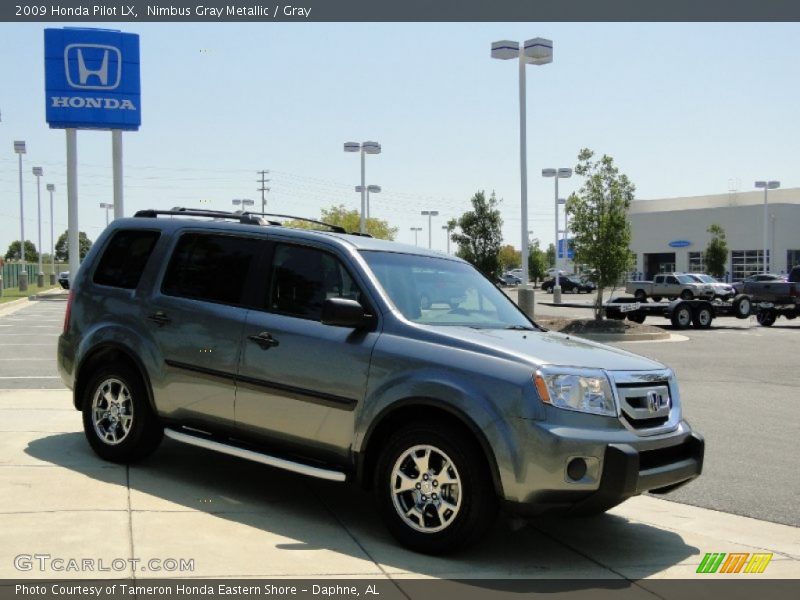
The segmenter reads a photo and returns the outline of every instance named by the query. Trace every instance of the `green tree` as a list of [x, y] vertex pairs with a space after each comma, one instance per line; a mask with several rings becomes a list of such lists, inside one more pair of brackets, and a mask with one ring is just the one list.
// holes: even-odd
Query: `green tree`
[[707, 229], [707, 233], [711, 234], [711, 239], [708, 244], [704, 253], [704, 260], [706, 269], [712, 276], [720, 278], [724, 276], [728, 257], [728, 249], [725, 230], [718, 224], [713, 224]]
[[451, 220], [448, 226], [456, 227], [461, 231], [452, 231], [451, 240], [459, 245], [457, 255], [471, 263], [485, 275], [493, 279], [500, 275], [500, 261], [499, 257], [502, 240], [502, 220], [498, 207], [499, 201], [493, 192], [487, 200], [484, 191], [477, 191], [471, 199], [473, 210], [466, 212], [456, 220]]
[[554, 268], [556, 260], [556, 254], [555, 245], [552, 243], [550, 243], [545, 253], [546, 259], [547, 268]]
[[[360, 212], [354, 209], [350, 210], [343, 205], [335, 205], [325, 209], [321, 209], [320, 221], [342, 227], [349, 232], [360, 232]], [[375, 218], [368, 218], [366, 222], [366, 232], [378, 239], [394, 240], [398, 231], [398, 227], [391, 227], [387, 221]], [[286, 226], [307, 229], [322, 229], [322, 227], [315, 224], [300, 220], [290, 220], [283, 223]]]
[[598, 289], [594, 310], [595, 319], [603, 319], [603, 288], [616, 285], [623, 275], [632, 268], [630, 251], [631, 231], [628, 213], [635, 191], [635, 186], [615, 165], [612, 157], [604, 155], [598, 160], [594, 160], [594, 152], [588, 149], [582, 149], [579, 154], [575, 172], [586, 179], [581, 188], [570, 196], [566, 204], [570, 219], [570, 227], [573, 237], [575, 261], [591, 270]]
[[500, 248], [499, 257], [502, 270], [507, 271], [521, 266], [521, 252], [517, 250], [511, 245], [505, 245]]
[[[25, 240], [25, 260], [29, 263], [38, 262], [39, 255], [35, 246], [30, 240]], [[5, 260], [20, 260], [21, 256], [20, 247], [20, 241], [15, 239], [9, 246], [5, 256]]]
[[530, 279], [536, 284], [545, 278], [548, 263], [547, 252], [542, 250], [538, 239], [533, 239], [530, 243], [529, 248], [528, 267]]
[[[60, 235], [55, 245], [55, 257], [57, 262], [68, 262], [68, 232], [66, 231]], [[80, 260], [82, 261], [88, 253], [91, 248], [93, 242], [89, 239], [85, 233], [81, 231], [79, 234], [79, 250]]]

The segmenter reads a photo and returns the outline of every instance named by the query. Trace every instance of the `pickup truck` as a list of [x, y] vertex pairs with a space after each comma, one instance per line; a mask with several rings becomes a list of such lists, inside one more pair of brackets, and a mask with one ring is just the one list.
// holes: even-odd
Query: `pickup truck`
[[749, 281], [744, 283], [743, 295], [736, 298], [746, 298], [758, 307], [757, 319], [761, 325], [770, 326], [774, 323], [778, 315], [782, 314], [789, 319], [793, 319], [800, 315], [800, 266], [794, 266], [786, 282], [780, 281]]
[[698, 282], [689, 275], [682, 273], [657, 274], [653, 281], [627, 281], [626, 286], [626, 293], [631, 294], [640, 302], [645, 301], [650, 297], [657, 302], [664, 298], [672, 299], [677, 298], [688, 300], [696, 298], [713, 299], [715, 292], [713, 287], [709, 284]]

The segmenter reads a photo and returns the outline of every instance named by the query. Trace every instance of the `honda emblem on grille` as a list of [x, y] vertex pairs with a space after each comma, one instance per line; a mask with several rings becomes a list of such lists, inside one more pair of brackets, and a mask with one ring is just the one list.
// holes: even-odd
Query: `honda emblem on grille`
[[652, 390], [647, 392], [647, 404], [649, 412], [656, 413], [660, 409], [668, 405], [668, 403], [664, 397], [659, 393]]

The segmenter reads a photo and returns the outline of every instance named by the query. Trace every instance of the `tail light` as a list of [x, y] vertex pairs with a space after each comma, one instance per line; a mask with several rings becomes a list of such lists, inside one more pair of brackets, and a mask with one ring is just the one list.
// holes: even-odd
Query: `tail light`
[[74, 297], [74, 292], [72, 289], [69, 293], [68, 298], [64, 321], [63, 329], [63, 333], [66, 334], [69, 332], [71, 310]]

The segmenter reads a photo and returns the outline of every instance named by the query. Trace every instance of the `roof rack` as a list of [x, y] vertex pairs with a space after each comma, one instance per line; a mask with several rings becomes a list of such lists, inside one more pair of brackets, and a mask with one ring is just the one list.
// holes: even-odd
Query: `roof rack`
[[211, 217], [219, 219], [229, 219], [238, 220], [241, 224], [258, 225], [264, 225], [263, 220], [255, 216], [245, 213], [237, 213], [204, 209], [195, 209], [179, 207], [174, 207], [173, 209], [167, 210], [160, 210], [150, 209], [137, 211], [133, 217], [148, 218], [155, 218], [160, 215], [183, 216]]
[[348, 233], [343, 227], [317, 220], [290, 215], [269, 213], [246, 211], [242, 215], [256, 215], [260, 216], [284, 218], [307, 222], [327, 227], [336, 233]]

